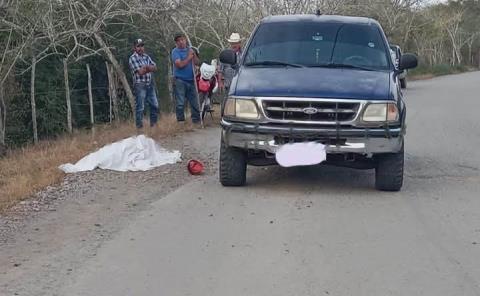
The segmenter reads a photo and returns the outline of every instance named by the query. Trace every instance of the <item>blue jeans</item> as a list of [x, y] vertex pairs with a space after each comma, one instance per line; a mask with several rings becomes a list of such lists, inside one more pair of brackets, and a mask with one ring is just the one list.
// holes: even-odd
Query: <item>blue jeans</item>
[[134, 89], [136, 101], [136, 127], [139, 128], [143, 127], [143, 117], [145, 100], [149, 104], [150, 108], [150, 126], [154, 126], [158, 120], [158, 114], [159, 108], [155, 88], [153, 83], [149, 84], [141, 83], [134, 83]]
[[193, 81], [186, 81], [176, 78], [175, 81], [176, 110], [176, 115], [177, 121], [185, 121], [185, 114], [184, 110], [185, 106], [185, 100], [187, 99], [191, 107], [192, 122], [196, 123], [200, 122], [200, 115], [197, 96], [197, 93], [195, 89], [195, 85]]

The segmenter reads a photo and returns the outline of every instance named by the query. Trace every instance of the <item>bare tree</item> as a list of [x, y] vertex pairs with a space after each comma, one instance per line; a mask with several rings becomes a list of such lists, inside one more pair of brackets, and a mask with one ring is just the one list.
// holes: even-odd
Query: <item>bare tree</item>
[[452, 65], [458, 64], [462, 64], [462, 57], [461, 53], [462, 43], [462, 37], [460, 29], [460, 23], [462, 20], [463, 11], [458, 11], [450, 16], [444, 15], [443, 21], [443, 25], [450, 39], [452, 48]]

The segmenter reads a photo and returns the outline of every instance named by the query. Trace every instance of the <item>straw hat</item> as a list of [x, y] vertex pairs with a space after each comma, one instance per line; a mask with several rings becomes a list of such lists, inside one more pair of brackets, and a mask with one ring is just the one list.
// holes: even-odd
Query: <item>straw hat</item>
[[242, 41], [242, 38], [241, 38], [239, 33], [232, 33], [228, 39], [226, 40], [230, 43], [238, 43]]

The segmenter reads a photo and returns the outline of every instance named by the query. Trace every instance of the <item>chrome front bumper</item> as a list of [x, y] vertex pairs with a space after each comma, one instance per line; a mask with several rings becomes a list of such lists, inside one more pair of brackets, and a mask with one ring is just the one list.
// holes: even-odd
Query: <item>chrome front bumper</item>
[[338, 130], [334, 128], [293, 128], [276, 126], [260, 125], [241, 123], [233, 123], [222, 120], [222, 135], [227, 146], [237, 147], [247, 150], [256, 150], [265, 151], [274, 154], [281, 145], [276, 140], [277, 136], [288, 137], [316, 137], [332, 139], [343, 139], [346, 141], [341, 145], [332, 145], [325, 142], [327, 153], [355, 153], [369, 156], [379, 153], [395, 153], [401, 150], [403, 143], [404, 130], [400, 127], [394, 128], [357, 129], [349, 128], [350, 129], [342, 128]]

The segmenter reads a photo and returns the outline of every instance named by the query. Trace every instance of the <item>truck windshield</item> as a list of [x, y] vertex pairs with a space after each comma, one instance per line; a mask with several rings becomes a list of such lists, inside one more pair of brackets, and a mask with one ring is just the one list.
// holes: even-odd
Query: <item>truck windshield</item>
[[376, 26], [355, 24], [303, 22], [295, 23], [266, 23], [259, 26], [244, 56], [244, 65], [249, 66], [270, 66], [283, 63], [308, 67], [340, 67], [376, 70], [386, 70], [390, 68], [390, 51], [386, 49], [382, 35]]

